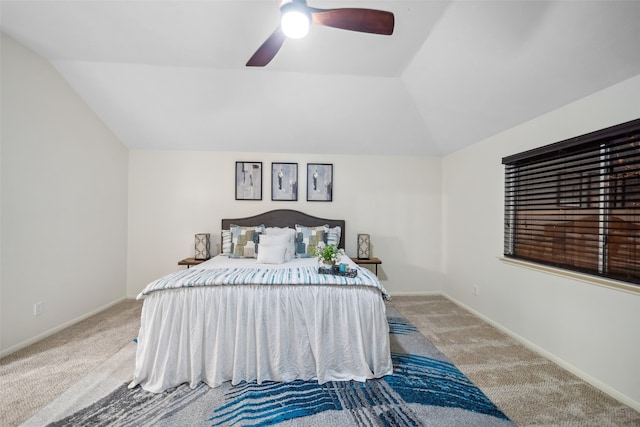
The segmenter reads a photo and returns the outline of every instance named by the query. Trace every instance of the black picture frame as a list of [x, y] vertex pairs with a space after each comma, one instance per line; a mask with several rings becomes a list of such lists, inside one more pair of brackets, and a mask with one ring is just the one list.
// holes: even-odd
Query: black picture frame
[[298, 201], [298, 163], [282, 162], [273, 162], [271, 170], [271, 201]]
[[333, 164], [321, 163], [307, 163], [307, 201], [331, 202], [333, 198]]
[[262, 162], [237, 161], [235, 169], [235, 200], [262, 200]]

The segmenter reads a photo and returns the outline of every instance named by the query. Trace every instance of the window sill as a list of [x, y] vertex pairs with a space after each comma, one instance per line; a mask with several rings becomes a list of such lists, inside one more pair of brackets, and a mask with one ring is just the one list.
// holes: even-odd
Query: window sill
[[638, 295], [640, 295], [640, 286], [637, 286], [623, 282], [599, 277], [553, 267], [526, 261], [500, 256], [498, 258], [504, 263], [526, 268], [533, 270], [555, 275], [561, 277], [581, 281], [590, 284], [604, 287]]

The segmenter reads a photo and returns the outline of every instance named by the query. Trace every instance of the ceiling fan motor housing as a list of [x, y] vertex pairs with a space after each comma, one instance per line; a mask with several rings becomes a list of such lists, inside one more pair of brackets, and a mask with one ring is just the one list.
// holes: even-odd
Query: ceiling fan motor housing
[[294, 38], [301, 38], [307, 35], [311, 22], [311, 13], [305, 3], [300, 3], [296, 1], [292, 1], [281, 5], [281, 28], [287, 37]]

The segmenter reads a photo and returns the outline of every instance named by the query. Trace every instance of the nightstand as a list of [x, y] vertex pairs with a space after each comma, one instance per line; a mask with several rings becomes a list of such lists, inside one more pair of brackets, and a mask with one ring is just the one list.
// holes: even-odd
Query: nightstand
[[200, 264], [206, 261], [206, 260], [191, 258], [186, 258], [178, 262], [178, 266], [186, 265], [189, 269], [191, 265], [192, 266]]
[[367, 259], [362, 259], [355, 257], [351, 257], [352, 261], [359, 265], [375, 265], [375, 273], [377, 277], [378, 271], [378, 265], [382, 263], [380, 259], [376, 257], [372, 257]]

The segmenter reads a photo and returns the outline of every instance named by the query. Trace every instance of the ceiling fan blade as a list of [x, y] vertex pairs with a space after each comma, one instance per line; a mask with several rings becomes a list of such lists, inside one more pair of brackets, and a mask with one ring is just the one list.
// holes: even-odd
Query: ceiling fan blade
[[262, 67], [267, 65], [275, 56], [285, 41], [286, 37], [279, 26], [265, 41], [252, 56], [247, 63], [246, 66]]
[[342, 29], [361, 32], [385, 35], [392, 35], [394, 28], [394, 16], [392, 12], [371, 9], [355, 8], [329, 9], [317, 9], [309, 7], [312, 17], [312, 23]]

